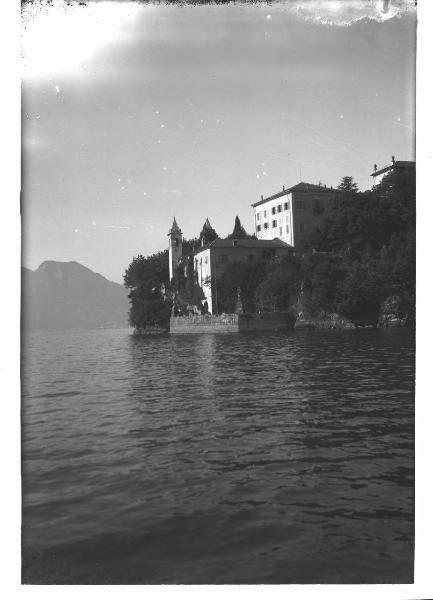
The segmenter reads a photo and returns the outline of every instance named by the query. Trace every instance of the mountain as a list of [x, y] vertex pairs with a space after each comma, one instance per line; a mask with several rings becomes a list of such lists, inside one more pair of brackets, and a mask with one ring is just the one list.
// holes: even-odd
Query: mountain
[[44, 261], [35, 272], [22, 267], [22, 318], [23, 328], [29, 330], [64, 329], [127, 326], [129, 303], [126, 288], [109, 280], [74, 261], [68, 262]]

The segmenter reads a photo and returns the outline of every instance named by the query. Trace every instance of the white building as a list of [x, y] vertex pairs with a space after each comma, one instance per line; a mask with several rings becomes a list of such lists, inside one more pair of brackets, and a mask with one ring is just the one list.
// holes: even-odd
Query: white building
[[378, 169], [376, 163], [374, 166], [374, 172], [370, 174], [373, 178], [373, 188], [380, 184], [384, 177], [392, 172], [399, 170], [401, 171], [406, 170], [410, 170], [415, 169], [416, 162], [412, 161], [396, 161], [393, 155], [391, 164], [381, 168], [382, 169]]
[[277, 238], [292, 246], [297, 250], [302, 250], [308, 240], [308, 236], [319, 226], [326, 216], [327, 211], [338, 203], [342, 191], [323, 185], [318, 185], [301, 182], [290, 188], [285, 189], [271, 196], [264, 198], [253, 204], [254, 214], [254, 226], [257, 239], [262, 240], [271, 240]]

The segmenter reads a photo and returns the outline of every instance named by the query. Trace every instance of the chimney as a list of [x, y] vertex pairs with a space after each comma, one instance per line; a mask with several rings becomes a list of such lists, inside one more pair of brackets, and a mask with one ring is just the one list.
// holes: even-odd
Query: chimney
[[283, 191], [285, 191], [285, 188], [283, 184]]
[[374, 164], [374, 171], [377, 171], [377, 164]]
[[263, 201], [263, 195], [261, 195], [261, 201]]
[[392, 164], [395, 164], [395, 157], [393, 154], [392, 159]]

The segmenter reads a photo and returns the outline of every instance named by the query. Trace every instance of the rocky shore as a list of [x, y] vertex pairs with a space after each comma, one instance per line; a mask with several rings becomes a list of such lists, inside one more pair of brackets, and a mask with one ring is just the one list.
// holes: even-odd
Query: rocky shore
[[414, 319], [409, 316], [407, 301], [399, 296], [393, 295], [385, 299], [381, 306], [378, 321], [374, 324], [368, 324], [356, 322], [336, 313], [324, 311], [318, 311], [314, 313], [300, 310], [299, 305], [294, 313], [296, 318], [294, 326], [294, 330], [301, 329], [343, 329], [348, 330], [362, 328], [372, 328], [407, 327], [413, 325]]

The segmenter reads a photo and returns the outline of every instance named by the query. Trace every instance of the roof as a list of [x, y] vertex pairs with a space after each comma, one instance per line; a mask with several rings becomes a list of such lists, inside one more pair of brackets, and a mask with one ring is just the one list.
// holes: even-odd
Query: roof
[[[210, 248], [231, 248], [235, 247], [242, 248], [265, 248], [263, 249], [285, 248], [292, 249], [293, 247], [280, 239], [276, 238], [269, 240], [245, 239], [219, 239], [219, 238], [206, 245], [201, 247], [194, 251], [195, 255]], [[237, 242], [236, 245], [232, 242]]]
[[373, 177], [380, 175], [395, 168], [414, 168], [416, 163], [413, 161], [396, 161], [390, 165], [384, 167], [379, 170], [374, 171], [371, 175]]
[[175, 217], [174, 217], [172, 226], [168, 234], [169, 235], [173, 233], [181, 234], [182, 233], [180, 228], [177, 223]]
[[307, 192], [330, 193], [341, 193], [341, 190], [323, 185], [319, 185], [303, 182], [299, 182], [299, 183], [289, 188], [283, 190], [273, 195], [266, 198], [263, 198], [259, 201], [250, 205], [253, 207], [263, 204], [271, 200], [279, 198], [287, 195], [292, 192]]

